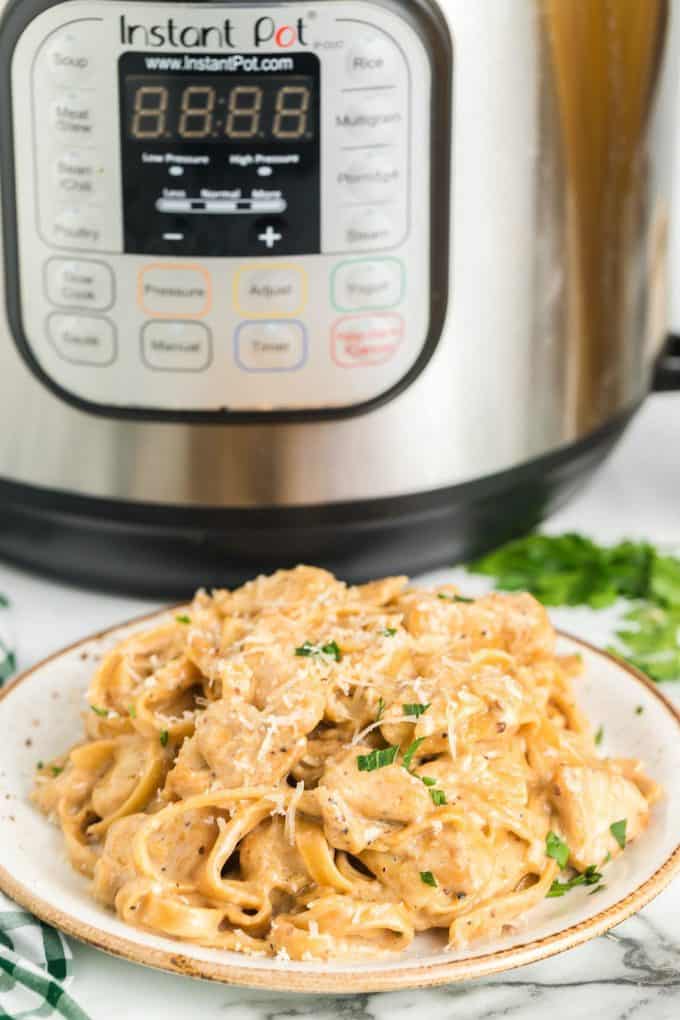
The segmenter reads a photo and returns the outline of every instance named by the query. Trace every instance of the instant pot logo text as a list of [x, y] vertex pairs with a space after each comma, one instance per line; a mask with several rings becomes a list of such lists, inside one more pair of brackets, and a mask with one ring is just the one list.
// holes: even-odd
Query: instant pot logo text
[[163, 23], [151, 25], [130, 23], [125, 15], [120, 16], [120, 35], [122, 44], [142, 48], [155, 48], [173, 46], [184, 49], [233, 48], [273, 46], [284, 50], [296, 44], [307, 46], [307, 27], [305, 19], [301, 17], [290, 23], [281, 24], [269, 16], [261, 16], [253, 22], [248, 38], [243, 38], [243, 24], [238, 26], [228, 17], [220, 24], [205, 26], [178, 23], [172, 16]]

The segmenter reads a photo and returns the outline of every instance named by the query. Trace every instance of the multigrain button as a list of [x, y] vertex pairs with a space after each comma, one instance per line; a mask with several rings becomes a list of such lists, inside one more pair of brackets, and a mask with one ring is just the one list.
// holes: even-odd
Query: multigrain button
[[404, 124], [404, 112], [394, 104], [389, 92], [366, 96], [363, 92], [348, 97], [349, 101], [342, 113], [336, 114], [335, 123], [339, 136], [354, 144], [362, 142], [373, 144], [392, 142]]
[[101, 262], [82, 260], [53, 258], [46, 265], [46, 289], [49, 300], [55, 305], [93, 310], [104, 310], [110, 307], [114, 298], [114, 281], [113, 274], [109, 266]]
[[403, 321], [399, 315], [391, 313], [380, 315], [346, 316], [336, 322], [332, 330], [331, 343], [331, 355], [336, 364], [344, 368], [369, 367], [381, 365], [390, 360], [402, 342], [404, 329]]
[[283, 316], [292, 316], [300, 314], [306, 303], [307, 296], [306, 275], [300, 267], [282, 264], [265, 267], [261, 266], [245, 267], [237, 272], [234, 283], [234, 298], [237, 311], [243, 315], [273, 318]]
[[307, 357], [307, 340], [306, 331], [302, 323], [292, 320], [271, 321], [260, 320], [253, 322], [242, 322], [236, 330], [234, 341], [236, 362], [243, 371], [267, 373], [295, 371], [302, 367]]
[[363, 259], [341, 263], [335, 269], [332, 280], [332, 300], [338, 310], [358, 310], [378, 308], [388, 308], [400, 302], [404, 288], [404, 269], [402, 263], [396, 258]]
[[157, 263], [145, 267], [140, 271], [138, 279], [138, 302], [144, 314], [153, 317], [173, 319], [190, 318], [201, 318], [209, 312], [212, 298], [210, 274], [203, 267], [191, 264], [161, 264]]
[[375, 35], [366, 35], [355, 42], [348, 51], [346, 61], [347, 70], [353, 81], [362, 86], [384, 84], [391, 83], [397, 69], [398, 53], [395, 46], [383, 36]]
[[154, 321], [144, 325], [141, 340], [143, 361], [149, 368], [159, 371], [182, 372], [201, 372], [208, 367], [212, 359], [212, 343], [210, 331], [204, 324], [197, 322], [180, 322]]
[[75, 364], [87, 365], [103, 367], [112, 364], [116, 357], [116, 335], [114, 326], [108, 319], [99, 317], [53, 313], [48, 320], [48, 335], [60, 358]]

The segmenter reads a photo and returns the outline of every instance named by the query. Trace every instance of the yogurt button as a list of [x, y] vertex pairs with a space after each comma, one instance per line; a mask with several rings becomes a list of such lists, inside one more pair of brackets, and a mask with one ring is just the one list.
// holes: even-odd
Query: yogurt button
[[389, 258], [377, 260], [364, 260], [342, 263], [336, 268], [333, 278], [333, 299], [336, 307], [342, 310], [382, 308], [388, 308], [400, 302], [403, 289], [403, 265], [398, 259]]

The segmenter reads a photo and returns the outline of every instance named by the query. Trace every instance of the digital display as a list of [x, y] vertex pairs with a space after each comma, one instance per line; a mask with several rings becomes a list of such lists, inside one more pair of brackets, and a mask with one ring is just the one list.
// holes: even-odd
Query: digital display
[[312, 53], [208, 54], [173, 53], [170, 57], [130, 50], [119, 57], [121, 161], [125, 249], [126, 253], [213, 256], [271, 256], [314, 253], [320, 251], [320, 153], [321, 81], [319, 57]]
[[164, 76], [162, 84], [154, 77], [133, 75], [125, 79], [128, 136], [136, 140], [195, 141], [223, 139], [229, 141], [291, 142], [312, 139], [314, 132], [314, 81], [304, 76], [237, 77], [206, 77], [196, 78]]

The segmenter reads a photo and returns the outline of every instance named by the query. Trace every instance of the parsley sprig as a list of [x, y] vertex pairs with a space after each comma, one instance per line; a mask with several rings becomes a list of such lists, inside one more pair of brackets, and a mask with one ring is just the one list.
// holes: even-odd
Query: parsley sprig
[[295, 651], [295, 655], [299, 657], [305, 657], [326, 656], [340, 662], [342, 658], [342, 652], [336, 641], [333, 640], [324, 644], [315, 644], [309, 641], [305, 641], [301, 646], [296, 647]]
[[431, 703], [407, 703], [402, 705], [404, 716], [419, 718], [422, 715], [429, 709]]
[[367, 754], [362, 754], [357, 757], [357, 766], [359, 771], [371, 772], [376, 770], [393, 764], [396, 759], [399, 749], [398, 745], [391, 745], [386, 748], [376, 749]]
[[599, 884], [602, 879], [602, 874], [596, 870], [596, 865], [591, 865], [586, 868], [584, 872], [577, 874], [565, 882], [561, 882], [557, 880], [553, 882], [547, 894], [547, 898], [551, 898], [560, 897], [575, 888], [582, 885], [591, 886]]
[[569, 846], [555, 833], [551, 830], [546, 837], [546, 852], [547, 856], [557, 861], [560, 869], [566, 868], [569, 857]]
[[424, 884], [434, 888], [438, 888], [438, 882], [432, 871], [420, 871], [420, 879]]

